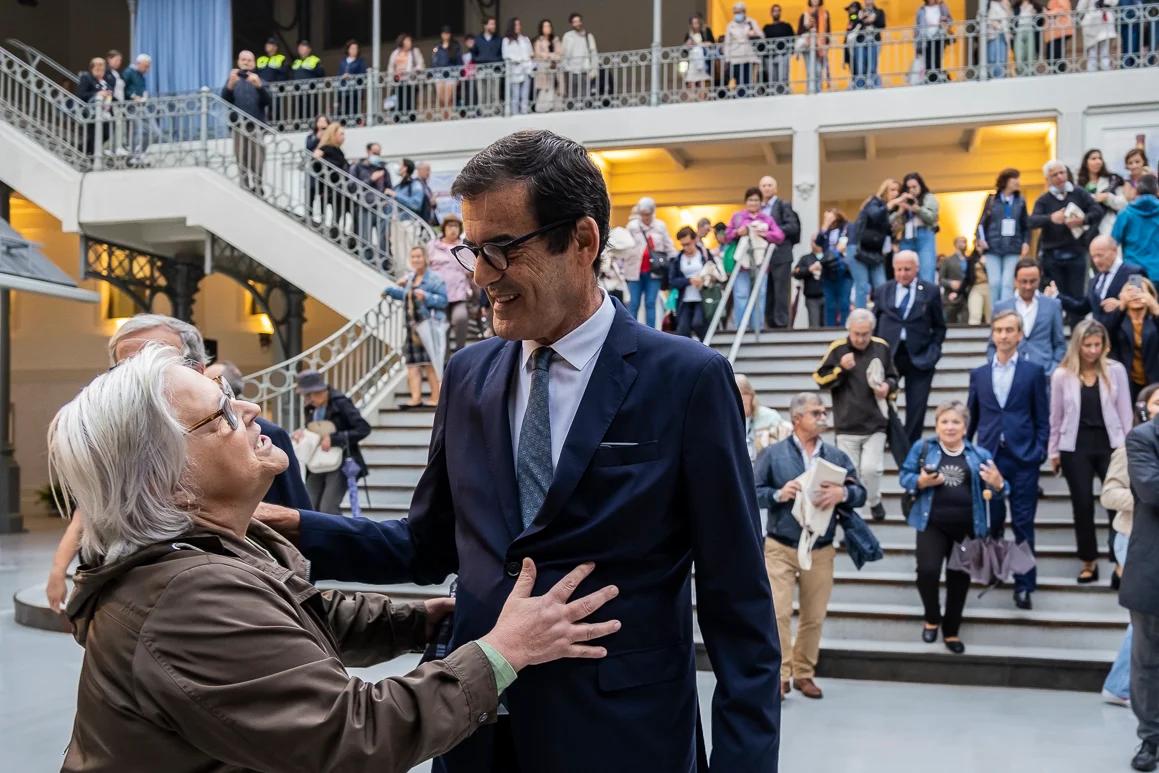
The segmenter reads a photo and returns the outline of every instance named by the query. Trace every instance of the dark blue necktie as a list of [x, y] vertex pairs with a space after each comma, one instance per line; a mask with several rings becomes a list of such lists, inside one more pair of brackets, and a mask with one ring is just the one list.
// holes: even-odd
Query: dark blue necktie
[[903, 320], [906, 316], [906, 312], [910, 299], [911, 287], [903, 287], [904, 292], [896, 308], [899, 312]]
[[548, 347], [541, 347], [532, 354], [533, 368], [530, 392], [520, 431], [516, 470], [522, 522], [525, 529], [531, 525], [542, 506], [553, 478], [552, 448], [549, 405], [549, 368], [554, 351]]

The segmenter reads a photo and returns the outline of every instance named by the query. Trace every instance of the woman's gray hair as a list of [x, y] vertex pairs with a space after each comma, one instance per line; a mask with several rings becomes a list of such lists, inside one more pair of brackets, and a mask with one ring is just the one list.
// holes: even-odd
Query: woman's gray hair
[[942, 414], [951, 411], [956, 412], [960, 417], [965, 425], [969, 426], [970, 419], [970, 415], [967, 405], [960, 400], [947, 400], [939, 404], [936, 409], [934, 418], [935, 424]]
[[640, 199], [637, 204], [638, 211], [642, 213], [649, 212], [655, 212], [656, 208], [656, 204], [653, 198], [645, 196]]
[[58, 483], [64, 503], [73, 501], [86, 519], [81, 541], [82, 560], [91, 565], [115, 561], [153, 543], [175, 538], [189, 530], [193, 519], [180, 503], [191, 498], [183, 480], [186, 464], [186, 435], [166, 394], [167, 370], [183, 363], [180, 355], [173, 348], [148, 343], [138, 354], [93, 381], [57, 413], [48, 430], [50, 480]]
[[183, 356], [203, 366], [209, 364], [202, 335], [195, 326], [171, 316], [143, 313], [134, 316], [125, 321], [108, 342], [108, 352], [111, 367], [118, 364], [115, 358], [116, 349], [120, 342], [144, 331], [159, 328], [167, 328], [179, 336], [183, 346]]

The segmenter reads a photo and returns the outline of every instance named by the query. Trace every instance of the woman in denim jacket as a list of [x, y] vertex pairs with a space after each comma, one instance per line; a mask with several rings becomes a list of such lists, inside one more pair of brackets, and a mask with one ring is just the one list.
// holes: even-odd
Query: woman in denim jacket
[[965, 439], [970, 413], [961, 401], [947, 401], [938, 406], [935, 415], [936, 439], [923, 439], [912, 447], [900, 471], [899, 479], [903, 490], [915, 498], [907, 520], [916, 530], [917, 585], [924, 609], [923, 642], [934, 643], [940, 624], [946, 648], [958, 655], [966, 650], [958, 634], [970, 581], [967, 573], [946, 568], [946, 602], [944, 616], [939, 604], [939, 581], [943, 564], [947, 562], [954, 545], [970, 537], [983, 538], [990, 532], [987, 502], [983, 494], [984, 487], [1000, 496], [1005, 494], [1007, 487], [987, 450]]
[[430, 405], [436, 405], [439, 399], [441, 364], [434, 361], [442, 352], [431, 353], [427, 350], [420, 335], [420, 326], [429, 320], [437, 324], [431, 332], [431, 341], [438, 342], [444, 340], [442, 326], [448, 301], [444, 281], [432, 270], [428, 270], [427, 254], [423, 247], [417, 245], [411, 249], [409, 264], [411, 271], [394, 285], [386, 288], [383, 295], [404, 303], [408, 332], [404, 345], [404, 356], [407, 367], [408, 384], [411, 396], [410, 403], [401, 405], [401, 410], [423, 406], [421, 390], [424, 374], [430, 387], [431, 397]]

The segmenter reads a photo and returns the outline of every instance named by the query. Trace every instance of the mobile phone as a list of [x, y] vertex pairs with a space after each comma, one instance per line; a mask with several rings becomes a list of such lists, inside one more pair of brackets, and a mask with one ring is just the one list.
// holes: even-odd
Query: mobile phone
[[1144, 277], [1139, 274], [1132, 274], [1127, 281], [1127, 285], [1134, 287], [1141, 290], [1144, 289]]
[[938, 466], [933, 464], [925, 464], [923, 467], [924, 472], [930, 475], [934, 475], [938, 474]]

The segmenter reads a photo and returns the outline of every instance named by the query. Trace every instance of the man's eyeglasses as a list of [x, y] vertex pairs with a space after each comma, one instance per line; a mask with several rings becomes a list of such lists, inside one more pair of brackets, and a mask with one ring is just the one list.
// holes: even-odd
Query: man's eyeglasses
[[217, 411], [185, 429], [186, 434], [190, 434], [220, 418], [224, 418], [231, 431], [236, 431], [240, 425], [240, 421], [233, 407], [234, 395], [232, 389], [222, 376], [213, 379], [222, 391], [222, 399]]
[[481, 245], [475, 245], [469, 242], [453, 247], [452, 253], [463, 268], [469, 272], [474, 272], [480, 255], [495, 271], [504, 272], [510, 265], [509, 251], [518, 246], [536, 237], [575, 222], [574, 217], [554, 222], [528, 233], [504, 242], [486, 242]]

